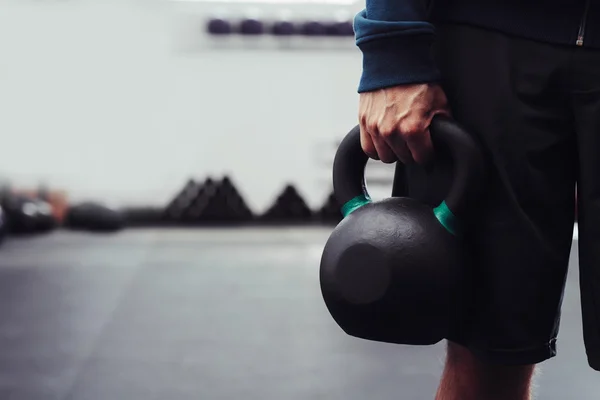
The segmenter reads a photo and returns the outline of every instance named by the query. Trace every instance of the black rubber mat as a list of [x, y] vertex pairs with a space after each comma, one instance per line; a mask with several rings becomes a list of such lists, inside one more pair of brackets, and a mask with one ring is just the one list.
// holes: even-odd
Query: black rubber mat
[[[238, 230], [132, 230], [113, 235], [95, 235], [58, 233], [43, 237], [8, 241], [0, 250], [0, 400], [122, 400], [222, 400], [240, 399], [281, 400], [332, 399], [348, 400], [382, 399], [433, 400], [443, 354], [443, 346], [416, 348], [371, 343], [345, 336], [328, 316], [318, 289], [318, 266], [321, 247], [327, 236], [327, 229], [242, 229]], [[574, 396], [579, 400], [596, 400], [600, 389], [599, 375], [587, 367], [582, 343], [576, 268], [571, 268], [559, 343], [559, 356], [543, 364], [537, 382], [539, 399], [560, 400]], [[577, 254], [575, 247], [571, 265], [576, 266]]]

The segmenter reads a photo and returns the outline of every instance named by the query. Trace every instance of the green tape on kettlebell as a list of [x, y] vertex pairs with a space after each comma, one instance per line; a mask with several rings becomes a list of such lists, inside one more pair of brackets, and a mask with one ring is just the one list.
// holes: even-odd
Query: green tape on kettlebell
[[456, 235], [457, 225], [458, 222], [456, 217], [448, 207], [445, 201], [444, 201], [433, 210], [434, 214], [438, 220], [447, 231], [453, 235]]
[[359, 208], [371, 202], [371, 198], [367, 195], [362, 194], [353, 198], [344, 204], [341, 208], [342, 217], [346, 217], [353, 212]]

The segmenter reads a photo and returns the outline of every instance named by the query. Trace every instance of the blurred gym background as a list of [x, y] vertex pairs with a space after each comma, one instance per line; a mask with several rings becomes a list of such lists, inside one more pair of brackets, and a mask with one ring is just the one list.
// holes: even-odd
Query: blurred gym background
[[[432, 399], [442, 365], [443, 345], [415, 348], [364, 342], [344, 335], [327, 313], [318, 288], [319, 256], [328, 234], [341, 217], [331, 189], [331, 166], [337, 143], [356, 122], [361, 57], [353, 41], [352, 18], [365, 4], [346, 0], [192, 1], [154, 0], [120, 0], [26, 1], [0, 1], [0, 126], [3, 148], [0, 158], [0, 351], [0, 399], [232, 399], [302, 399]], [[581, 399], [593, 399], [600, 386], [586, 363], [581, 334], [577, 269], [577, 231], [575, 226], [572, 264], [565, 300], [558, 357], [544, 364], [538, 377], [540, 399], [562, 399], [575, 393]], [[390, 195], [394, 166], [371, 162], [366, 173], [370, 190], [375, 199]]]

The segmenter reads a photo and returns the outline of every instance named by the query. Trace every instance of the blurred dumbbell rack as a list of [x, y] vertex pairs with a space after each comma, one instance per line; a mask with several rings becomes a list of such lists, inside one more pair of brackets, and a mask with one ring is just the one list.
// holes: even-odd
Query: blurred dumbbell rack
[[[351, 26], [353, 17], [360, 8], [360, 4], [341, 0], [293, 2], [289, 1], [256, 2], [242, 1], [219, 1], [171, 0], [173, 13], [173, 28], [175, 32], [175, 45], [178, 52], [189, 53], [235, 50], [264, 51], [357, 51]], [[289, 32], [290, 24], [293, 24], [293, 32]], [[281, 27], [282, 23], [286, 23], [284, 27], [278, 30], [277, 26]]]

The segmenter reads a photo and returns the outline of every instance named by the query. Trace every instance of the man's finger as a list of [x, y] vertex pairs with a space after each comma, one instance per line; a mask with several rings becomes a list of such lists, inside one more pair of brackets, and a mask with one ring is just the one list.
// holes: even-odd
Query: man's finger
[[369, 157], [373, 159], [378, 160], [378, 155], [370, 134], [366, 130], [361, 124], [360, 129], [360, 137], [361, 147], [364, 153]]
[[412, 133], [405, 135], [404, 138], [407, 146], [415, 162], [420, 165], [424, 165], [428, 164], [431, 160], [433, 156], [433, 145], [431, 141], [431, 138], [429, 129], [424, 130], [426, 131]]
[[389, 146], [394, 153], [397, 159], [401, 161], [404, 164], [410, 164], [414, 162], [412, 154], [403, 138], [397, 134], [387, 135], [386, 140]]
[[397, 156], [388, 144], [384, 138], [380, 135], [374, 135], [371, 137], [375, 147], [380, 160], [385, 163], [393, 163], [397, 161]]

